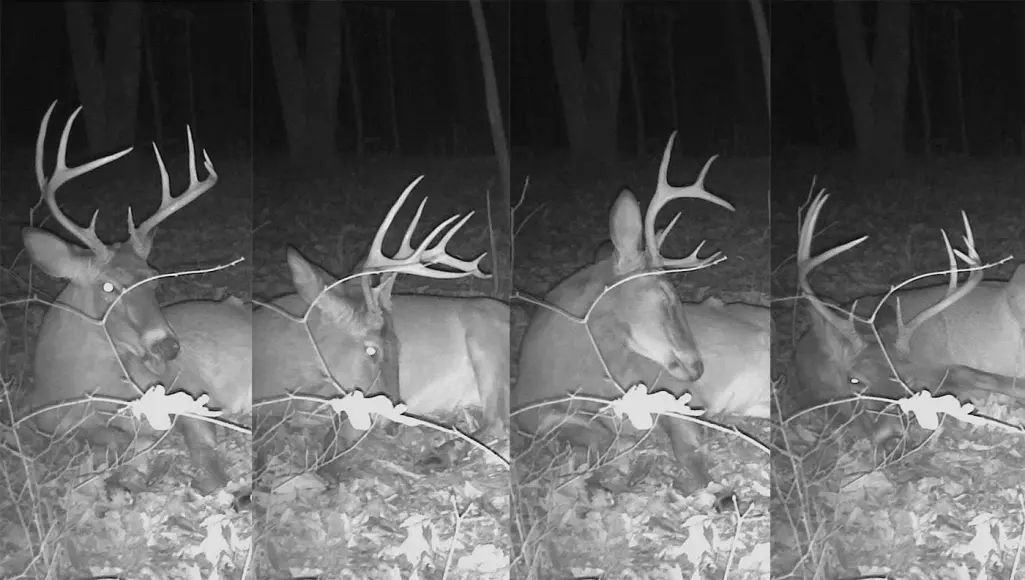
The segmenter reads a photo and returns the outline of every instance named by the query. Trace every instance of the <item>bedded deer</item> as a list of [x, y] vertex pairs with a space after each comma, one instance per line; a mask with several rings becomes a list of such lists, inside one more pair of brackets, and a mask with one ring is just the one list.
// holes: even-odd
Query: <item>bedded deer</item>
[[[415, 250], [410, 243], [427, 199], [422, 201], [393, 258], [385, 257], [382, 247], [384, 237], [399, 210], [421, 177], [411, 183], [397, 200], [378, 229], [361, 270], [381, 277], [375, 285], [367, 275], [352, 279], [324, 292], [336, 279], [289, 248], [288, 261], [297, 293], [278, 298], [273, 305], [299, 318], [314, 304], [309, 320], [310, 329], [327, 369], [318, 357], [302, 324], [269, 308], [256, 310], [254, 324], [256, 382], [253, 399], [259, 403], [292, 392], [337, 396], [357, 388], [368, 395], [382, 393], [407, 405], [408, 414], [436, 418], [473, 406], [484, 407], [483, 430], [506, 422], [507, 410], [509, 310], [507, 304], [488, 298], [447, 297], [423, 295], [391, 295], [395, 278], [400, 272], [439, 280], [472, 276], [490, 279], [478, 267], [485, 254], [466, 262], [447, 253], [447, 243], [472, 215], [451, 217], [435, 228]], [[349, 448], [358, 434], [347, 422], [329, 431], [324, 442], [325, 451], [334, 445], [339, 450]], [[321, 473], [333, 481], [340, 478], [341, 470], [336, 456], [321, 467]], [[263, 413], [262, 425], [273, 425], [266, 418], [282, 413], [280, 405]], [[459, 219], [434, 246], [430, 246], [443, 230]], [[309, 408], [309, 404], [288, 403], [295, 408]], [[450, 268], [446, 271], [431, 267], [439, 264]]]
[[[812, 306], [812, 325], [796, 345], [794, 356], [797, 379], [806, 392], [819, 394], [822, 399], [864, 393], [893, 398], [907, 396], [907, 389], [893, 377], [894, 369], [912, 390], [927, 389], [959, 393], [981, 390], [1021, 396], [1025, 380], [1025, 265], [1019, 265], [1010, 281], [984, 281], [969, 222], [964, 214], [966, 252], [957, 254], [974, 269], [963, 284], [958, 287], [955, 254], [947, 241], [951, 280], [945, 285], [898, 290], [883, 304], [875, 321], [881, 344], [869, 327], [850, 316], [841, 316], [814, 293], [808, 281], [809, 272], [827, 260], [865, 241], [867, 235], [811, 258], [811, 245], [817, 220], [828, 196], [822, 191], [812, 201], [800, 230], [797, 259], [800, 291]], [[871, 296], [858, 301], [853, 313], [866, 320], [885, 296]], [[878, 442], [894, 433], [892, 421], [877, 425], [863, 424]], [[879, 410], [881, 405], [869, 402], [869, 409]]]
[[[663, 257], [659, 248], [678, 217], [656, 236], [654, 225], [659, 210], [673, 199], [703, 199], [733, 211], [730, 204], [704, 189], [703, 183], [714, 157], [707, 162], [694, 184], [684, 187], [669, 186], [667, 176], [675, 132], [667, 144], [660, 167], [657, 188], [642, 224], [639, 205], [631, 191], [621, 192], [610, 215], [611, 252], [598, 252], [597, 261], [560, 282], [544, 300], [579, 318], [598, 300], [588, 326], [615, 383], [609, 380], [584, 326], [552, 310], [540, 307], [530, 322], [521, 347], [518, 380], [510, 395], [517, 425], [525, 431], [539, 435], [557, 427], [562, 437], [582, 446], [607, 445], [607, 435], [616, 430], [605, 416], [592, 420], [598, 405], [576, 401], [525, 409], [542, 401], [562, 399], [574, 392], [614, 399], [640, 381], [653, 391], [666, 390], [677, 396], [691, 392], [694, 407], [705, 407], [709, 412], [769, 417], [769, 309], [740, 303], [727, 305], [713, 298], [699, 304], [682, 304], [671, 284], [655, 274], [639, 277], [620, 284], [599, 298], [608, 287], [630, 277], [667, 268], [701, 269], [722, 261], [720, 252], [699, 260], [698, 249], [682, 260]], [[698, 431], [690, 421], [661, 419], [661, 425], [667, 430], [677, 462], [691, 475], [692, 482], [679, 482], [688, 490], [707, 485], [710, 480], [704, 460], [697, 451]]]
[[[51, 276], [69, 281], [55, 301], [64, 307], [51, 306], [43, 320], [34, 354], [34, 384], [27, 401], [34, 407], [95, 394], [134, 399], [155, 383], [163, 383], [170, 391], [183, 390], [195, 396], [209, 394], [212, 408], [239, 410], [248, 407], [251, 366], [248, 362], [250, 331], [247, 310], [234, 302], [182, 302], [163, 311], [156, 298], [156, 272], [147, 264], [157, 225], [213, 187], [218, 177], [204, 150], [207, 179], [198, 180], [192, 136], [189, 129], [190, 186], [177, 197], [171, 197], [167, 173], [157, 147], [153, 146], [162, 178], [162, 202], [156, 213], [136, 227], [129, 207], [129, 241], [107, 246], [95, 234], [95, 213], [88, 229], [78, 226], [61, 211], [55, 199], [56, 191], [69, 180], [125, 156], [132, 148], [71, 168], [66, 165], [67, 141], [81, 106], [69, 117], [61, 136], [54, 173], [47, 179], [43, 169], [45, 135], [56, 100], [43, 117], [36, 146], [35, 169], [41, 194], [56, 220], [86, 247], [69, 244], [50, 232], [29, 227], [22, 233], [31, 260]], [[131, 433], [151, 434], [149, 427], [123, 414], [110, 418], [114, 405], [91, 402], [48, 410], [34, 416], [38, 428], [59, 437], [77, 426], [79, 434], [94, 445], [124, 447]], [[226, 478], [216, 456], [212, 426], [202, 421], [181, 417], [177, 423], [184, 431], [193, 459], [212, 479], [200, 481], [203, 490], [225, 484]], [[125, 380], [121, 364], [133, 380]], [[98, 321], [105, 319], [105, 331]]]

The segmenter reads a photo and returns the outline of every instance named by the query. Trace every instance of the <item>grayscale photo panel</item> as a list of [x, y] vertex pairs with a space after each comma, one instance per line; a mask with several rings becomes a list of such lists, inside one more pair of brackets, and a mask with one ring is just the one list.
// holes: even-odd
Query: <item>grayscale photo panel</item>
[[254, 7], [253, 377], [255, 569], [259, 578], [509, 578], [509, 477], [508, 406], [511, 269], [509, 185], [509, 3], [476, 2], [260, 2]]
[[216, 2], [75, 1], [0, 4], [0, 578], [456, 580], [911, 579], [1014, 577], [1020, 567], [1025, 501], [1020, 488], [1025, 359], [1025, 1], [422, 0], [243, 0]]
[[251, 410], [252, 144], [251, 134], [252, 4], [247, 2], [200, 3], [82, 2], [55, 3], [5, 2], [0, 20], [0, 378], [0, 529], [0, 578], [208, 578], [218, 570], [243, 570], [251, 553]]
[[976, 578], [1013, 576], [1019, 567], [1022, 516], [1019, 400], [1025, 380], [1025, 238], [1021, 224], [1025, 213], [1025, 98], [1025, 4], [1018, 2], [779, 2], [773, 3], [772, 216], [773, 373], [780, 428], [773, 437], [772, 578]]
[[769, 570], [770, 409], [769, 210], [770, 145], [767, 11], [762, 2], [555, 2], [511, 4], [514, 289], [512, 336], [514, 371], [511, 383], [513, 578], [766, 578]]

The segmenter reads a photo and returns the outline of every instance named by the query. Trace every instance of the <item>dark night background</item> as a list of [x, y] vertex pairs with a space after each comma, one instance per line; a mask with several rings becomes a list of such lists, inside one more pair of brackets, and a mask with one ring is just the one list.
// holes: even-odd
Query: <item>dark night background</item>
[[[156, 79], [162, 102], [162, 129], [166, 135], [190, 120], [203, 134], [203, 141], [247, 148], [249, 136], [257, 136], [256, 151], [280, 152], [285, 142], [262, 6], [241, 2], [177, 2], [146, 6], [147, 29], [153, 39]], [[354, 32], [353, 45], [365, 101], [366, 131], [371, 139], [389, 140], [387, 99], [371, 99], [385, 89], [384, 19], [378, 9], [385, 6], [394, 11], [393, 35], [400, 46], [394, 47], [398, 75], [399, 121], [405, 153], [428, 153], [450, 134], [452, 125], [469, 125], [468, 154], [487, 154], [491, 147], [483, 99], [479, 56], [466, 2], [358, 2], [346, 3]], [[628, 3], [626, 9], [637, 32], [641, 87], [667, 86], [669, 81], [658, 43], [654, 42], [655, 22], [666, 11], [676, 12], [674, 38], [683, 148], [702, 154], [725, 143], [759, 154], [768, 153], [760, 62], [749, 9], [745, 3], [692, 2], [681, 6], [674, 2]], [[485, 3], [497, 77], [511, 146], [532, 152], [564, 149], [567, 144], [551, 57], [544, 2]], [[33, 143], [40, 115], [54, 97], [70, 105], [78, 103], [64, 10], [59, 2], [6, 2], [2, 21], [3, 145], [15, 148]], [[644, 89], [650, 150], [659, 151], [671, 124], [664, 92]], [[155, 130], [145, 61], [139, 83], [137, 143], [154, 139]], [[635, 151], [632, 95], [624, 67], [620, 112], [621, 152]], [[339, 93], [339, 146], [344, 151], [353, 150], [351, 99], [344, 70]], [[184, 64], [186, 19], [190, 20], [196, 120], [190, 119], [187, 76]], [[306, 6], [298, 2], [293, 25], [301, 33]], [[578, 7], [577, 28], [585, 28], [586, 12]], [[102, 32], [106, 20], [97, 12], [96, 27]], [[464, 94], [454, 89], [459, 82], [467, 85]]]
[[[960, 36], [965, 106], [971, 151], [983, 156], [1000, 153], [1002, 147], [1021, 147], [1025, 72], [1019, 33], [1023, 10], [1018, 2], [979, 2], [952, 2], [912, 3], [912, 14], [925, 32], [926, 67], [929, 72], [928, 91], [932, 99], [932, 116], [937, 137], [948, 139], [955, 147], [958, 143], [955, 109], [958, 103], [949, 97], [946, 84], [954, 82], [950, 46], [953, 36], [950, 12], [961, 13]], [[854, 135], [841, 72], [833, 5], [829, 2], [777, 2], [772, 5], [773, 47], [773, 106], [772, 117], [773, 153], [775, 157], [788, 147], [816, 148], [834, 151], [850, 149], [854, 144]], [[921, 102], [913, 60], [909, 72], [907, 121], [908, 151], [922, 153]], [[874, 16], [871, 3], [864, 3], [863, 18], [868, 25]]]

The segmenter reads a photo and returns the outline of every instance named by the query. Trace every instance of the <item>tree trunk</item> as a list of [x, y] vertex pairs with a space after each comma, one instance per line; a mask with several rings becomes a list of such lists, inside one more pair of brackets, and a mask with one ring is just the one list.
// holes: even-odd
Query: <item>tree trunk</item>
[[571, 150], [578, 161], [599, 163], [603, 165], [614, 163], [617, 151], [617, 119], [622, 67], [622, 0], [595, 1], [590, 4], [590, 18], [586, 56], [582, 58], [573, 22], [573, 3], [560, 0], [547, 0], [547, 15], [555, 70], [563, 107]]
[[[450, 85], [452, 91], [451, 96], [453, 106], [450, 110], [450, 136], [453, 154], [458, 154], [457, 150], [468, 145], [460, 142], [461, 137], [465, 142], [465, 137], [475, 122], [479, 120], [475, 114], [476, 110], [471, 108], [469, 96], [473, 93], [470, 83], [468, 64], [465, 59], [465, 48], [462, 42], [463, 38], [459, 32], [464, 27], [460, 25], [460, 4], [456, 2], [447, 2], [446, 7], [446, 20], [449, 58], [448, 73]], [[476, 10], [472, 2], [470, 10]]]
[[365, 139], [360, 86], [359, 81], [359, 69], [354, 52], [355, 46], [353, 39], [353, 29], [351, 21], [352, 15], [347, 11], [343, 11], [345, 42], [345, 56], [349, 78], [352, 103], [356, 134], [356, 145], [357, 159], [363, 159], [365, 151]]
[[767, 18], [762, 1], [763, 0], [750, 0], [751, 9], [759, 42], [759, 46], [762, 64], [766, 95], [767, 108], [771, 116], [771, 44]]
[[160, 144], [164, 143], [162, 128], [162, 111], [159, 87], [156, 76], [155, 60], [153, 50], [154, 44], [152, 40], [150, 20], [147, 13], [143, 11], [142, 20], [142, 32], [143, 48], [145, 55], [147, 77], [149, 86], [150, 98], [153, 109], [152, 113], [153, 117], [156, 143]]
[[966, 113], [964, 105], [964, 90], [962, 69], [960, 36], [959, 32], [961, 15], [959, 10], [955, 7], [951, 7], [951, 15], [954, 34], [954, 39], [953, 43], [956, 81], [957, 85], [957, 95], [959, 126], [961, 141], [961, 153], [966, 156], [970, 156], [970, 149], [967, 132], [966, 123]]
[[90, 151], [95, 156], [134, 144], [141, 59], [141, 26], [142, 4], [138, 1], [102, 3], [107, 16], [107, 36], [105, 44], [104, 59], [100, 57], [93, 20], [93, 3], [69, 1], [64, 5], [71, 46], [75, 77], [84, 114]]
[[394, 20], [394, 10], [387, 10], [385, 19], [386, 37], [386, 61], [389, 97], [389, 104], [392, 138], [392, 149], [397, 156], [401, 151], [401, 146], [398, 128], [397, 97], [397, 87], [394, 63], [394, 54], [393, 49], [395, 41]]
[[494, 281], [493, 297], [506, 301], [510, 299], [512, 288], [512, 279], [511, 275], [513, 264], [509, 263], [511, 240], [510, 186], [511, 180], [511, 172], [508, 146], [502, 121], [501, 106], [490, 41], [480, 0], [469, 0], [477, 37], [482, 67], [485, 93], [490, 127], [499, 168], [498, 204], [492, 204], [489, 196], [489, 219], [492, 241], [492, 273]]
[[290, 154], [293, 161], [317, 166], [327, 164], [334, 157], [336, 150], [335, 136], [341, 63], [340, 1], [311, 2], [309, 7], [305, 59], [300, 55], [292, 27], [292, 4], [283, 2], [265, 2], [264, 7], [272, 49], [273, 64], [283, 111]]
[[[918, 18], [912, 15], [911, 22], [911, 31], [912, 35], [916, 76], [921, 104], [921, 117], [925, 156], [930, 159], [932, 152], [932, 143], [933, 139], [932, 122], [928, 85], [926, 42], [924, 35], [925, 27], [918, 22]], [[926, 17], [925, 10], [921, 10], [922, 18]]]
[[638, 59], [635, 44], [636, 40], [634, 35], [629, 12], [625, 16], [625, 45], [628, 63], [628, 68], [631, 85], [631, 94], [634, 106], [635, 128], [635, 150], [638, 160], [644, 157], [646, 141], [642, 99], [638, 71]]
[[677, 86], [676, 71], [677, 63], [676, 52], [674, 46], [674, 31], [677, 17], [676, 12], [668, 10], [663, 12], [656, 9], [656, 16], [663, 24], [663, 36], [664, 50], [667, 57], [667, 73], [669, 88], [668, 92], [672, 126], [674, 130], [679, 130], [681, 122], [680, 117], [680, 101]]
[[[1015, 4], [1016, 20], [1018, 64], [1019, 82], [1019, 86], [1025, 87], [1025, 3], [1020, 2]], [[1020, 123], [1020, 132], [1019, 151], [1021, 155], [1025, 156], [1025, 123]]]
[[904, 140], [904, 128], [909, 60], [909, 5], [907, 0], [896, 0], [878, 3], [872, 64], [869, 60], [863, 32], [859, 3], [838, 0], [835, 4], [836, 25], [844, 80], [853, 117], [857, 146], [861, 159], [870, 166], [885, 171], [895, 169], [903, 163], [905, 153]]

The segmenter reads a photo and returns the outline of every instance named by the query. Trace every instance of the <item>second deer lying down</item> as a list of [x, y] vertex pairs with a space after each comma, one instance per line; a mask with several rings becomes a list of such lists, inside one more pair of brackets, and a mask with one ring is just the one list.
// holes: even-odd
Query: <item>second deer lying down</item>
[[[968, 221], [964, 216], [967, 252], [957, 254], [974, 269], [963, 284], [957, 285], [955, 252], [947, 243], [951, 275], [948, 285], [898, 290], [884, 303], [875, 322], [882, 345], [867, 326], [836, 312], [814, 294], [807, 279], [810, 272], [823, 262], [864, 241], [866, 236], [811, 257], [811, 244], [817, 219], [828, 197], [823, 191], [812, 201], [801, 229], [798, 250], [799, 281], [802, 294], [812, 306], [812, 327], [799, 341], [794, 353], [798, 380], [807, 392], [818, 393], [824, 398], [844, 397], [860, 392], [893, 398], [905, 397], [908, 391], [893, 376], [884, 348], [900, 377], [913, 389], [962, 393], [979, 389], [1020, 396], [1025, 392], [1025, 265], [1019, 265], [1010, 282], [985, 281]], [[883, 297], [875, 296], [860, 300], [854, 313], [866, 320]], [[878, 441], [892, 434], [892, 423], [870, 428]], [[868, 404], [878, 411], [880, 404]]]
[[[139, 284], [157, 274], [147, 263], [157, 225], [210, 189], [218, 180], [211, 161], [204, 155], [209, 176], [201, 182], [197, 177], [193, 141], [189, 132], [190, 188], [175, 198], [170, 194], [167, 174], [158, 150], [154, 147], [162, 182], [162, 202], [157, 212], [136, 228], [129, 209], [129, 241], [107, 246], [95, 234], [95, 217], [89, 228], [80, 227], [63, 214], [55, 198], [56, 192], [65, 182], [126, 155], [130, 149], [70, 169], [66, 164], [66, 148], [71, 129], [81, 107], [68, 119], [60, 140], [55, 170], [48, 179], [43, 172], [44, 141], [55, 102], [44, 116], [37, 141], [35, 167], [41, 193], [55, 219], [87, 247], [70, 244], [43, 229], [25, 228], [23, 235], [31, 260], [50, 275], [70, 281], [55, 301], [78, 312], [55, 306], [48, 310], [36, 344], [34, 360], [34, 383], [27, 402], [34, 407], [95, 394], [131, 400], [156, 383], [163, 383], [169, 392], [183, 390], [194, 396], [210, 395], [210, 407], [238, 411], [248, 407], [250, 388], [250, 329], [247, 310], [234, 302], [185, 302], [162, 310], [155, 297], [156, 281]], [[134, 433], [150, 434], [148, 426], [123, 413], [111, 418], [116, 405], [92, 402], [59, 407], [37, 414], [34, 421], [44, 431], [60, 436], [77, 427], [77, 433], [95, 445], [125, 447]], [[215, 450], [211, 424], [181, 416], [176, 423], [184, 430], [193, 460], [205, 471], [197, 482], [200, 489], [208, 492], [228, 481]], [[123, 376], [122, 363], [133, 381], [129, 383]], [[106, 317], [105, 329], [95, 322]]]
[[[487, 278], [477, 267], [484, 254], [468, 262], [447, 254], [446, 245], [472, 214], [465, 216], [432, 246], [440, 234], [460, 217], [453, 216], [438, 226], [415, 250], [410, 243], [425, 204], [423, 200], [393, 259], [384, 256], [381, 245], [396, 214], [420, 178], [416, 179], [402, 193], [379, 228], [362, 268], [369, 272], [382, 272], [376, 286], [368, 275], [353, 279], [322, 292], [337, 280], [289, 248], [288, 263], [298, 293], [279, 298], [272, 304], [299, 318], [314, 304], [309, 320], [310, 331], [327, 367], [322, 363], [303, 325], [268, 307], [254, 313], [254, 338], [256, 347], [254, 400], [261, 402], [293, 392], [337, 397], [357, 389], [369, 396], [380, 392], [407, 405], [407, 414], [441, 419], [469, 406], [484, 407], [484, 429], [507, 424], [509, 310], [507, 304], [485, 297], [465, 298], [418, 295], [391, 295], [396, 274], [407, 273], [430, 278], [449, 279], [471, 276]], [[325, 451], [336, 443], [339, 451], [350, 446], [358, 434], [347, 422], [338, 431], [332, 430], [325, 440]], [[268, 405], [258, 423], [268, 426], [258, 436], [264, 444], [273, 424], [269, 418], [310, 404]], [[329, 460], [320, 471], [335, 481], [341, 474], [340, 460]]]
[[[605, 446], [614, 428], [606, 416], [593, 421], [598, 405], [579, 401], [524, 409], [540, 402], [562, 399], [573, 393], [614, 399], [640, 381], [652, 391], [666, 390], [677, 396], [691, 392], [693, 406], [710, 412], [769, 418], [770, 407], [769, 336], [770, 317], [768, 308], [741, 304], [726, 305], [712, 298], [701, 304], [682, 304], [671, 285], [662, 276], [646, 275], [620, 284], [601, 297], [590, 317], [589, 328], [615, 383], [609, 380], [584, 326], [559, 313], [539, 307], [530, 323], [521, 348], [518, 382], [512, 391], [512, 404], [518, 426], [531, 433], [542, 434], [556, 427], [561, 436], [582, 446]], [[700, 248], [684, 259], [666, 259], [659, 250], [674, 222], [656, 236], [654, 224], [658, 211], [670, 200], [683, 198], [702, 199], [732, 210], [732, 206], [704, 189], [703, 183], [712, 160], [707, 163], [695, 183], [686, 187], [670, 187], [666, 178], [673, 142], [670, 137], [660, 168], [658, 187], [642, 223], [640, 208], [632, 193], [624, 190], [613, 207], [610, 218], [610, 232], [614, 250], [560, 283], [546, 296], [545, 301], [581, 318], [608, 286], [638, 274], [669, 268], [701, 269], [721, 261], [719, 252], [703, 259], [696, 258]], [[688, 489], [705, 486], [711, 479], [699, 451], [696, 425], [684, 420], [663, 418], [660, 423], [668, 432], [676, 461], [690, 473], [693, 481], [681, 483]]]

